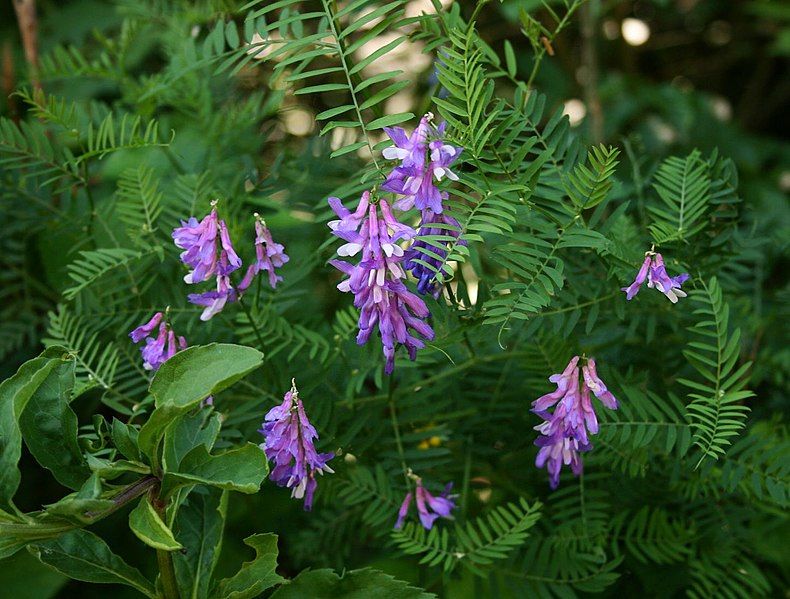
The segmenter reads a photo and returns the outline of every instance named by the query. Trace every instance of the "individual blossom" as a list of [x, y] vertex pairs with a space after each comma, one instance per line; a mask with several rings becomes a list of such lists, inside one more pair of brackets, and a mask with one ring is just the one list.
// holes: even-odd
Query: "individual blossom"
[[[460, 225], [457, 220], [445, 213], [435, 214], [428, 208], [423, 215], [423, 221], [418, 232], [418, 238], [406, 253], [404, 266], [417, 280], [417, 291], [423, 295], [429, 294], [436, 298], [440, 295], [442, 287], [435, 276], [445, 261], [448, 251], [448, 245], [453, 240], [457, 240], [460, 234]], [[420, 238], [427, 236], [439, 236], [443, 239], [433, 241]], [[461, 240], [455, 242], [461, 245], [466, 245], [465, 241]]]
[[[549, 474], [550, 487], [555, 490], [559, 484], [560, 472], [563, 465], [570, 466], [573, 473], [578, 476], [583, 470], [582, 454], [593, 449], [588, 436], [598, 434], [599, 424], [591, 399], [591, 391], [608, 409], [618, 409], [617, 401], [598, 376], [594, 358], [589, 358], [581, 369], [582, 376], [580, 379], [579, 356], [574, 356], [561, 374], [552, 375], [549, 380], [557, 385], [556, 390], [539, 398], [532, 403], [532, 410], [543, 419], [542, 423], [534, 427], [540, 434], [535, 443], [539, 448], [535, 463], [538, 468], [546, 467]], [[554, 405], [554, 412], [548, 411]]]
[[413, 499], [416, 498], [417, 511], [420, 522], [425, 529], [430, 530], [436, 519], [441, 518], [452, 519], [451, 511], [456, 508], [454, 498], [450, 494], [453, 484], [449, 483], [439, 496], [434, 496], [423, 486], [421, 478], [413, 475], [409, 469], [408, 477], [415, 481], [415, 492], [408, 491], [399, 509], [398, 516], [394, 528], [399, 529], [403, 526]]
[[216, 280], [216, 290], [199, 293], [190, 294], [187, 296], [190, 303], [204, 307], [204, 309], [200, 316], [200, 321], [207, 321], [224, 309], [226, 303], [238, 300], [238, 292], [231, 286], [229, 277], [226, 275], [217, 275]]
[[329, 203], [340, 219], [329, 223], [334, 235], [347, 242], [336, 250], [340, 257], [352, 257], [361, 254], [358, 264], [332, 259], [331, 264], [348, 276], [337, 286], [341, 291], [354, 293], [354, 306], [360, 309], [357, 344], [364, 345], [377, 328], [380, 334], [385, 361], [385, 372], [390, 375], [394, 368], [395, 352], [398, 345], [404, 345], [413, 361], [418, 350], [424, 347], [424, 339], [433, 339], [433, 329], [424, 321], [430, 314], [424, 301], [407, 289], [403, 281], [406, 277], [403, 267], [404, 251], [398, 243], [413, 238], [416, 233], [413, 229], [397, 221], [386, 201], [371, 202], [370, 192], [364, 192], [354, 213], [346, 209], [338, 198], [330, 198]]
[[279, 486], [291, 488], [291, 497], [304, 500], [304, 509], [310, 512], [317, 483], [315, 474], [331, 473], [335, 472], [326, 464], [334, 457], [334, 453], [317, 453], [313, 442], [318, 439], [318, 434], [308, 419], [293, 379], [291, 390], [286, 393], [282, 403], [269, 410], [259, 431], [266, 439], [260, 446], [273, 465], [269, 478]]
[[626, 299], [630, 300], [636, 296], [646, 279], [649, 289], [654, 287], [666, 295], [672, 303], [676, 303], [680, 297], [686, 297], [686, 293], [681, 288], [682, 283], [689, 279], [688, 273], [683, 273], [675, 277], [670, 277], [666, 270], [662, 255], [651, 250], [645, 254], [645, 258], [633, 282], [627, 287], [622, 287], [622, 291], [626, 292]]
[[289, 257], [284, 251], [284, 246], [273, 241], [272, 235], [264, 220], [256, 212], [255, 217], [255, 229], [256, 235], [255, 240], [256, 260], [248, 269], [243, 279], [238, 286], [239, 292], [247, 289], [255, 276], [262, 271], [267, 271], [270, 286], [274, 289], [277, 283], [283, 279], [275, 273], [275, 269], [281, 267], [289, 261]]
[[[161, 312], [157, 312], [148, 322], [136, 328], [128, 334], [135, 344], [145, 339], [145, 345], [140, 348], [143, 361], [143, 366], [146, 370], [155, 371], [166, 361], [179, 351], [187, 347], [184, 337], [176, 335], [169, 324], [165, 319], [165, 315]], [[152, 332], [159, 327], [155, 337]]]
[[415, 206], [423, 213], [429, 209], [435, 214], [440, 214], [443, 210], [442, 201], [444, 197], [434, 182], [446, 178], [457, 181], [457, 176], [450, 168], [462, 153], [462, 148], [445, 143], [443, 139], [446, 126], [444, 122], [438, 127], [434, 127], [431, 122], [433, 115], [429, 112], [421, 120], [414, 132], [409, 137], [401, 127], [390, 128], [386, 131], [396, 146], [384, 150], [384, 158], [401, 159], [401, 164], [393, 169], [382, 186], [383, 190], [404, 196], [395, 203], [395, 207], [402, 210], [407, 210]]
[[653, 259], [653, 263], [648, 274], [648, 287], [654, 287], [660, 291], [673, 303], [677, 303], [678, 299], [687, 295], [681, 288], [681, 284], [690, 277], [686, 272], [674, 277], [669, 277], [665, 267], [662, 255], [660, 253], [656, 253]]

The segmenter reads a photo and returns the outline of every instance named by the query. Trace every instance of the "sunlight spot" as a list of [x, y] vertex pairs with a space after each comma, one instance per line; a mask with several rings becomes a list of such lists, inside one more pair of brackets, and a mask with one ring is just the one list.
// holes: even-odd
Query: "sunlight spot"
[[586, 115], [586, 108], [584, 103], [579, 99], [574, 98], [567, 100], [564, 104], [563, 113], [568, 115], [570, 124], [572, 126], [576, 126], [581, 123]]
[[622, 23], [621, 29], [623, 37], [628, 44], [634, 46], [640, 46], [647, 42], [651, 33], [648, 24], [644, 21], [634, 18], [625, 18]]

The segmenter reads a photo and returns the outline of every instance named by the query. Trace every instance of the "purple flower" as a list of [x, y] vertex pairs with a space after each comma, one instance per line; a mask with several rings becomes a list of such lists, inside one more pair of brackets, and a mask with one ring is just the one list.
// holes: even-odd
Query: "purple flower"
[[157, 312], [148, 322], [136, 328], [128, 334], [134, 343], [138, 343], [144, 338], [150, 335], [154, 329], [158, 326], [164, 316], [162, 312]]
[[419, 123], [410, 136], [400, 127], [385, 127], [384, 130], [393, 142], [394, 146], [384, 149], [382, 153], [385, 158], [391, 160], [401, 160], [403, 166], [408, 167], [418, 166], [423, 168], [426, 156], [426, 146], [431, 126], [432, 115], [429, 113], [422, 117]]
[[[461, 227], [457, 220], [445, 213], [435, 215], [432, 210], [428, 209], [423, 214], [418, 236], [441, 236], [451, 238], [438, 241], [430, 241], [418, 238], [406, 253], [404, 266], [418, 280], [417, 291], [422, 294], [431, 294], [435, 299], [440, 295], [442, 287], [435, 278], [435, 274], [441, 267], [444, 262], [448, 252], [448, 244], [459, 237]], [[465, 241], [456, 242], [461, 245], [466, 245]]]
[[[336, 197], [328, 200], [340, 219], [329, 224], [333, 234], [347, 242], [336, 251], [340, 257], [352, 257], [361, 253], [359, 264], [354, 265], [337, 259], [329, 262], [348, 276], [337, 286], [341, 291], [354, 293], [354, 304], [360, 311], [357, 344], [365, 344], [377, 327], [380, 334], [385, 358], [385, 373], [391, 374], [394, 368], [395, 351], [399, 344], [405, 346], [412, 360], [416, 359], [416, 352], [424, 346], [424, 339], [433, 339], [433, 329], [424, 321], [430, 314], [423, 300], [408, 290], [403, 282], [405, 275], [402, 264], [404, 251], [397, 242], [413, 238], [416, 233], [413, 229], [397, 221], [386, 200], [370, 203], [370, 192], [364, 192], [356, 211], [352, 214]], [[363, 217], [363, 207], [367, 213]]]
[[[161, 312], [157, 312], [147, 323], [131, 331], [129, 335], [134, 343], [138, 343], [145, 338], [145, 345], [140, 349], [143, 360], [143, 367], [147, 370], [156, 371], [166, 361], [179, 351], [187, 348], [185, 337], [177, 336], [167, 322], [163, 320], [165, 315]], [[150, 336], [158, 325], [159, 329], [156, 337]]]
[[688, 273], [683, 273], [675, 277], [669, 277], [664, 264], [663, 258], [660, 253], [651, 252], [647, 252], [644, 261], [631, 285], [620, 289], [626, 293], [626, 299], [630, 300], [637, 295], [643, 283], [647, 280], [649, 288], [656, 288], [663, 293], [672, 303], [676, 303], [680, 297], [686, 297], [686, 293], [681, 288], [682, 283], [689, 279]]
[[603, 382], [597, 375], [596, 364], [594, 358], [589, 358], [586, 365], [582, 368], [585, 386], [608, 408], [614, 410], [618, 409], [618, 403], [616, 399]]
[[182, 221], [182, 226], [174, 229], [172, 235], [175, 245], [184, 250], [180, 256], [182, 262], [193, 269], [183, 279], [189, 284], [199, 283], [208, 279], [215, 274], [217, 266], [217, 245], [218, 221], [217, 212], [214, 207], [211, 212], [198, 223], [196, 218], [190, 217], [188, 221]]
[[409, 509], [412, 499], [413, 495], [410, 490], [406, 495], [399, 509], [398, 513], [398, 517], [394, 528], [399, 530], [403, 525]]
[[649, 255], [645, 257], [644, 261], [631, 285], [623, 288], [621, 290], [626, 292], [626, 299], [630, 301], [634, 297], [635, 297], [646, 279], [653, 258]]
[[262, 271], [267, 271], [270, 286], [276, 289], [276, 284], [284, 279], [275, 273], [275, 269], [280, 267], [289, 261], [289, 256], [284, 253], [284, 245], [274, 242], [270, 230], [256, 212], [255, 229], [256, 233], [255, 242], [256, 262], [250, 265], [245, 276], [238, 286], [238, 291], [244, 291], [249, 287], [255, 275]]
[[273, 465], [269, 478], [279, 486], [291, 488], [291, 497], [304, 500], [304, 510], [311, 511], [313, 498], [317, 485], [315, 473], [334, 472], [326, 463], [334, 457], [333, 453], [317, 453], [313, 441], [318, 439], [318, 434], [308, 419], [296, 388], [295, 381], [292, 381], [292, 389], [285, 394], [282, 404], [274, 407], [266, 414], [260, 432], [266, 440], [260, 445]]
[[382, 185], [382, 189], [402, 196], [394, 205], [401, 210], [407, 210], [415, 206], [421, 211], [431, 210], [435, 214], [440, 214], [443, 210], [442, 202], [443, 196], [433, 180], [440, 181], [445, 177], [452, 180], [458, 180], [457, 175], [449, 168], [460, 156], [462, 149], [445, 143], [442, 139], [446, 128], [444, 123], [437, 128], [431, 125], [432, 114], [428, 113], [421, 119], [420, 123], [411, 136], [407, 136], [402, 128], [391, 128], [386, 131], [396, 146], [384, 150], [384, 158], [401, 159], [401, 164], [394, 168]]
[[[456, 507], [455, 502], [450, 494], [452, 483], [448, 484], [439, 496], [434, 496], [424, 487], [420, 478], [413, 476], [409, 470], [410, 477], [415, 479], [416, 483], [415, 497], [417, 506], [418, 516], [422, 525], [425, 529], [430, 530], [438, 517], [452, 519], [451, 512]], [[396, 529], [401, 528], [407, 515], [413, 497], [412, 492], [408, 492], [402, 503], [398, 512], [398, 518], [394, 527]]]
[[[617, 401], [598, 376], [594, 359], [590, 358], [582, 368], [583, 378], [580, 385], [580, 370], [578, 366], [579, 356], [574, 356], [561, 374], [552, 375], [549, 380], [557, 384], [557, 390], [545, 395], [534, 401], [532, 410], [544, 420], [534, 428], [541, 434], [535, 442], [539, 449], [535, 463], [538, 468], [546, 467], [549, 473], [550, 487], [555, 490], [559, 484], [560, 473], [562, 465], [570, 466], [573, 473], [578, 476], [582, 471], [583, 466], [581, 454], [592, 449], [588, 436], [598, 433], [599, 425], [590, 397], [591, 390], [608, 409], [617, 409]], [[556, 404], [554, 412], [550, 413], [547, 409]]]
[[193, 304], [205, 307], [199, 319], [202, 321], [207, 321], [220, 312], [221, 312], [228, 301], [233, 302], [238, 299], [238, 295], [235, 289], [231, 288], [229, 277], [225, 275], [217, 275], [217, 284], [216, 291], [210, 291], [188, 295], [188, 301]]
[[669, 277], [664, 264], [663, 258], [660, 253], [656, 253], [653, 259], [653, 263], [648, 274], [648, 287], [655, 287], [660, 291], [673, 303], [677, 303], [678, 299], [687, 295], [681, 288], [681, 284], [686, 281], [689, 277], [688, 273], [683, 273], [675, 277]]

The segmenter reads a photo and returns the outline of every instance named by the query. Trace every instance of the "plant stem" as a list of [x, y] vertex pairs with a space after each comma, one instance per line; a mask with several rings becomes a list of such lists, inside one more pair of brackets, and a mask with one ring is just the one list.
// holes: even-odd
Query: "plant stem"
[[394, 398], [394, 387], [392, 378], [390, 375], [389, 380], [388, 397], [390, 416], [391, 422], [395, 439], [396, 445], [400, 459], [403, 472], [407, 487], [410, 486], [410, 480], [408, 474], [408, 469], [405, 461], [405, 457], [401, 438], [399, 430], [399, 426], [396, 413]]
[[171, 552], [163, 550], [157, 550], [157, 558], [162, 586], [165, 599], [179, 599], [179, 593], [175, 575]]
[[[164, 599], [180, 599], [179, 591], [172, 559], [172, 553], [168, 551], [157, 549], [157, 560], [159, 568], [159, 577], [162, 587], [163, 595]], [[166, 501], [152, 496], [152, 504], [162, 520], [166, 522]]]
[[262, 336], [261, 332], [253, 318], [252, 314], [248, 307], [244, 302], [241, 296], [239, 296], [238, 301], [239, 304], [246, 315], [254, 331], [260, 347], [260, 350], [265, 353], [265, 343]]

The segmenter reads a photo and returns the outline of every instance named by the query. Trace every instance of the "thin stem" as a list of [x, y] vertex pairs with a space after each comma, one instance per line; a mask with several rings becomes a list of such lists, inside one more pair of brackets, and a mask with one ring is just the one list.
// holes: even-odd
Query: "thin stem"
[[254, 320], [251, 312], [241, 296], [239, 296], [238, 301], [239, 304], [246, 315], [254, 331], [258, 341], [261, 351], [265, 351], [266, 346], [259, 328]]
[[397, 418], [394, 397], [394, 385], [392, 377], [390, 375], [389, 379], [388, 398], [390, 417], [398, 453], [400, 459], [404, 477], [408, 488], [410, 485], [410, 480], [408, 474], [408, 470], [399, 429], [399, 424]]
[[323, 7], [325, 12], [335, 40], [339, 59], [341, 63], [346, 79], [350, 94], [355, 110], [360, 127], [365, 138], [365, 142], [370, 152], [373, 163], [380, 175], [383, 176], [383, 172], [377, 161], [373, 147], [361, 113], [358, 101], [354, 92], [354, 86], [347, 63], [337, 24], [332, 10], [329, 5], [327, 0], [322, 0]]
[[149, 476], [138, 480], [123, 489], [119, 494], [112, 498], [113, 506], [107, 510], [100, 512], [86, 512], [85, 516], [92, 519], [96, 518], [97, 520], [105, 517], [116, 511], [131, 501], [142, 495], [158, 483], [158, 479], [154, 476]]
[[[583, 4], [585, 0], [575, 0], [566, 13], [560, 21], [555, 29], [547, 39], [548, 46], [551, 45], [559, 34], [567, 25], [574, 12]], [[547, 51], [546, 45], [542, 45], [535, 58], [535, 62], [529, 78], [526, 84], [527, 88], [531, 88], [535, 78], [539, 70], [542, 61]]]

